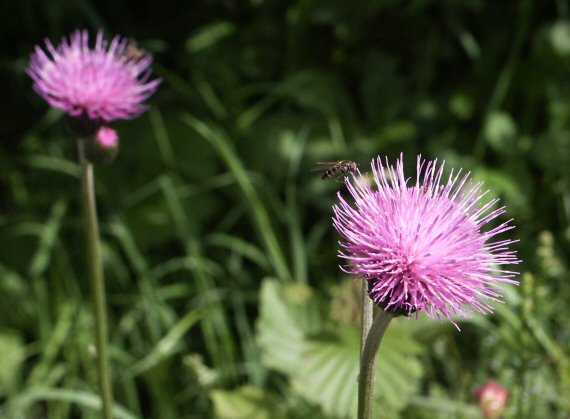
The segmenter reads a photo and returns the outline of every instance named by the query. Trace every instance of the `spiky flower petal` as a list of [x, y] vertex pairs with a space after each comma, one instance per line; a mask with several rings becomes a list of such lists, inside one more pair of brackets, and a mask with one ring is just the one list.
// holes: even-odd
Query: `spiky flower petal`
[[116, 35], [109, 44], [104, 40], [102, 31], [98, 32], [93, 49], [89, 45], [89, 36], [87, 30], [77, 30], [68, 39], [64, 38], [57, 48], [46, 38], [46, 50], [37, 45], [31, 57], [27, 73], [33, 79], [35, 91], [51, 106], [62, 110], [72, 117], [83, 117], [93, 121], [101, 120], [108, 122], [119, 119], [132, 119], [147, 110], [143, 102], [155, 92], [161, 80], [149, 80], [152, 55], [145, 55], [135, 58], [129, 56], [129, 40]]
[[467, 317], [470, 310], [482, 313], [493, 312], [489, 300], [501, 301], [501, 283], [518, 284], [513, 278], [517, 272], [501, 269], [499, 265], [518, 264], [516, 252], [507, 249], [514, 240], [507, 239], [492, 241], [495, 236], [512, 229], [511, 219], [483, 232], [484, 226], [504, 213], [505, 207], [496, 208], [497, 198], [484, 203], [481, 182], [475, 183], [470, 179], [470, 174], [451, 173], [447, 181], [442, 183], [444, 164], [438, 166], [437, 161], [426, 161], [418, 157], [415, 185], [405, 177], [403, 169], [403, 155], [394, 167], [386, 160], [384, 164], [380, 157], [372, 161], [373, 185], [360, 172], [345, 182], [354, 201], [352, 205], [339, 193], [339, 203], [334, 206], [333, 224], [342, 237], [340, 257], [349, 261], [344, 270], [369, 282], [369, 294], [378, 306], [392, 313], [408, 314], [423, 311], [430, 317], [449, 318], [456, 315]]

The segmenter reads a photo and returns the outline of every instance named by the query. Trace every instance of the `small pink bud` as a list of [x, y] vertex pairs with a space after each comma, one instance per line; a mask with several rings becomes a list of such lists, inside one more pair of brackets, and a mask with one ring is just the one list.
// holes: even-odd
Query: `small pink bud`
[[119, 149], [119, 138], [118, 134], [114, 129], [107, 126], [101, 126], [94, 135], [87, 138], [86, 149], [87, 158], [93, 163], [110, 163], [117, 157]]
[[107, 126], [102, 126], [98, 131], [96, 135], [96, 140], [102, 149], [114, 149], [118, 147], [119, 139], [118, 133], [114, 129]]
[[500, 418], [504, 412], [507, 406], [510, 394], [508, 390], [496, 381], [490, 380], [481, 386], [477, 392], [477, 396], [479, 401], [479, 405], [485, 418], [494, 419]]

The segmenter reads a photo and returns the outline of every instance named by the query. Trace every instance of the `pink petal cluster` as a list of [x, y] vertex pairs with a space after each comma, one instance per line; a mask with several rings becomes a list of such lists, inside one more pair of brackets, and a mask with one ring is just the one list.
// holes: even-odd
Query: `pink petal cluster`
[[108, 122], [119, 119], [132, 119], [148, 109], [142, 102], [155, 92], [161, 80], [149, 80], [152, 56], [146, 54], [138, 59], [131, 58], [127, 53], [129, 46], [129, 39], [115, 36], [109, 45], [104, 39], [102, 30], [98, 32], [93, 49], [89, 45], [89, 36], [87, 30], [77, 30], [68, 39], [64, 38], [57, 48], [46, 38], [46, 49], [36, 46], [26, 73], [33, 79], [35, 91], [53, 107], [62, 110], [72, 117], [86, 117], [91, 120], [102, 120]]
[[449, 318], [456, 315], [467, 317], [470, 310], [482, 313], [492, 312], [489, 300], [501, 301], [501, 283], [519, 284], [513, 278], [517, 272], [501, 269], [500, 265], [519, 264], [516, 254], [507, 247], [515, 241], [507, 239], [492, 241], [495, 236], [512, 229], [511, 220], [502, 223], [486, 231], [481, 230], [484, 226], [504, 213], [506, 208], [494, 208], [498, 200], [494, 199], [484, 202], [481, 182], [475, 184], [470, 178], [470, 174], [452, 170], [446, 182], [442, 182], [444, 165], [417, 157], [417, 171], [415, 183], [405, 177], [403, 169], [403, 155], [393, 167], [387, 160], [383, 163], [380, 157], [372, 161], [373, 183], [359, 173], [346, 181], [347, 188], [355, 202], [351, 204], [338, 193], [340, 202], [334, 206], [333, 224], [342, 237], [340, 256], [348, 261], [345, 271], [369, 281], [369, 295], [380, 308], [396, 314], [408, 314], [423, 311], [430, 317]]

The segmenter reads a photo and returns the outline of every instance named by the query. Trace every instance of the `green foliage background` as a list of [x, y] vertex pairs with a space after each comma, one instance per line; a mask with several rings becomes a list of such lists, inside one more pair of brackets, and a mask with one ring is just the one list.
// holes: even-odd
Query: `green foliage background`
[[403, 151], [412, 172], [417, 153], [469, 170], [503, 201], [518, 227], [514, 233], [522, 263], [521, 286], [505, 290], [507, 304], [497, 306], [495, 315], [460, 321], [461, 333], [450, 324], [427, 319], [394, 321], [382, 346], [378, 377], [378, 418], [478, 418], [475, 392], [486, 380], [498, 380], [512, 392], [506, 418], [567, 418], [570, 414], [570, 289], [568, 258], [570, 247], [570, 5], [565, 0], [352, 0], [200, 0], [190, 1], [50, 1], [2, 2], [4, 22], [0, 28], [2, 104], [0, 163], [0, 416], [8, 418], [97, 418], [96, 375], [93, 350], [93, 322], [85, 271], [74, 142], [64, 127], [61, 113], [50, 110], [34, 92], [24, 71], [33, 47], [47, 37], [55, 41], [79, 27], [131, 36], [155, 55], [155, 73], [165, 80], [148, 113], [134, 121], [117, 123], [122, 151], [115, 164], [97, 167], [97, 186], [111, 322], [112, 363], [118, 418], [330, 418], [354, 416], [358, 351], [358, 291], [338, 267], [336, 236], [331, 227], [331, 205], [341, 184], [323, 181], [309, 170], [315, 162], [350, 158], [366, 167], [372, 158], [382, 154], [394, 159]]

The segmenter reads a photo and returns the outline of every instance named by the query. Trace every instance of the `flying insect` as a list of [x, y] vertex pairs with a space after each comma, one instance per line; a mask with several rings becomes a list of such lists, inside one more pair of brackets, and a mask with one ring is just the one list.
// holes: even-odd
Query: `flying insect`
[[137, 42], [132, 39], [129, 39], [124, 52], [123, 55], [127, 60], [133, 60], [138, 62], [148, 55], [147, 51], [141, 48], [139, 48]]
[[315, 167], [310, 170], [315, 171], [324, 171], [322, 178], [324, 180], [332, 178], [338, 176], [343, 175], [347, 175], [350, 173], [355, 173], [359, 168], [359, 164], [349, 160], [339, 160], [341, 161], [329, 162], [317, 162]]

